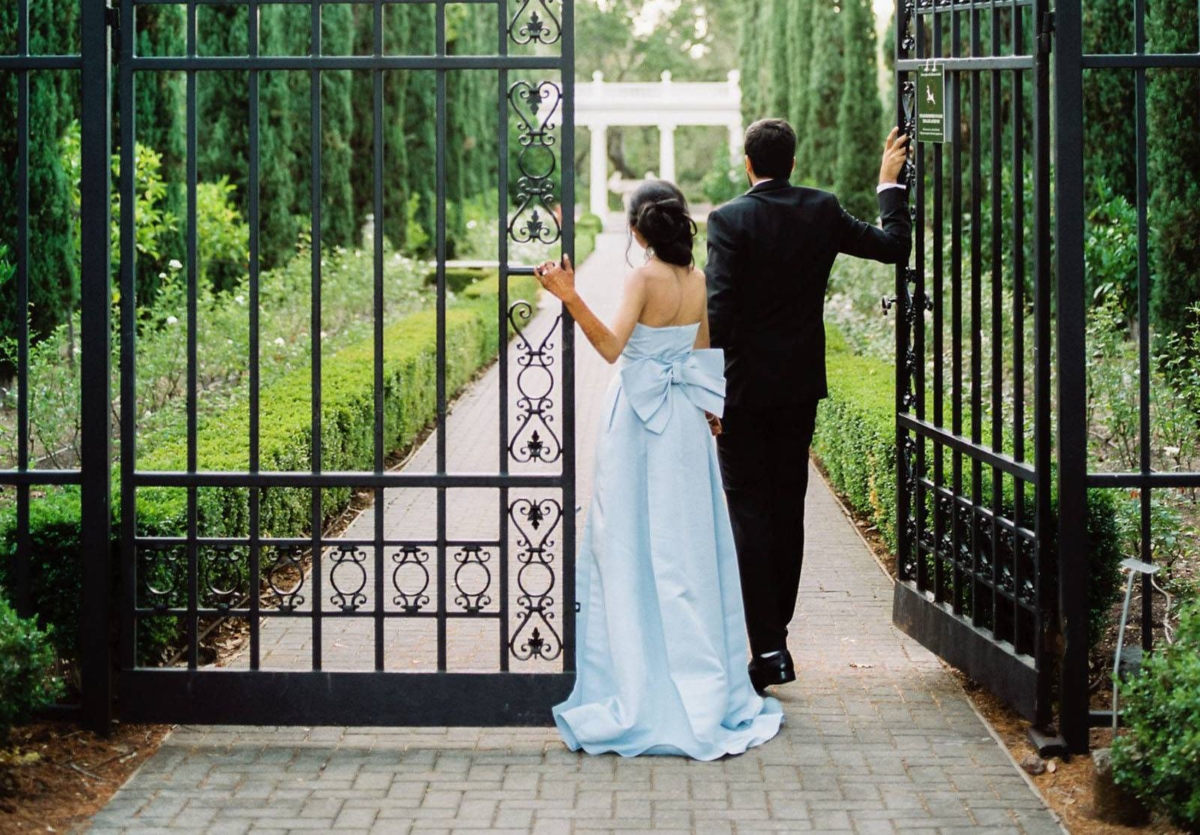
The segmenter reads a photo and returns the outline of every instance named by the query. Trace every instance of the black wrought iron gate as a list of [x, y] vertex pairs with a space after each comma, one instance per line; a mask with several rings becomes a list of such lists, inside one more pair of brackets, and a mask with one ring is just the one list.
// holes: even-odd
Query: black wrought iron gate
[[893, 618], [901, 628], [1039, 723], [1049, 719], [1054, 657], [1047, 647], [1056, 622], [1051, 450], [1050, 10], [1048, 0], [907, 0], [897, 5], [898, 119], [908, 135], [915, 135], [917, 72], [945, 70], [946, 143], [918, 142], [907, 174], [915, 223], [914, 265], [898, 269], [897, 372], [896, 387], [899, 555]]
[[[44, 473], [31, 469], [26, 455], [0, 478], [18, 490], [17, 598], [28, 598], [30, 566], [29, 489], [42, 484], [81, 484], [85, 589], [81, 648], [85, 711], [89, 725], [105, 728], [116, 710], [126, 720], [278, 724], [549, 724], [549, 707], [566, 696], [574, 679], [575, 462], [573, 329], [564, 315], [538, 314], [528, 263], [571, 252], [574, 232], [573, 0], [120, 0], [82, 3], [80, 56], [29, 56], [27, 0], [20, 0], [18, 55], [0, 57], [0, 71], [17, 73], [24, 90], [34, 69], [78, 70], [81, 79], [82, 167], [83, 464], [79, 470]], [[186, 334], [186, 447], [177, 470], [145, 464], [139, 453], [137, 183], [132, 175], [120, 179], [119, 246], [110, 254], [112, 120], [115, 106], [120, 171], [137, 168], [137, 88], [165, 74], [185, 78], [186, 257], [179, 267], [185, 290], [178, 323]], [[288, 467], [263, 460], [260, 300], [261, 174], [273, 162], [262, 154], [261, 77], [285, 71], [307, 80], [311, 103], [307, 153], [311, 185], [309, 442]], [[323, 408], [322, 296], [325, 255], [322, 240], [323, 75], [339, 71], [369, 75], [373, 92], [372, 349], [362, 363], [374, 368], [369, 460], [337, 467], [338, 417]], [[434, 89], [436, 150], [435, 310], [436, 358], [430, 361], [428, 402], [436, 402], [432, 462], [425, 472], [388, 468], [396, 407], [385, 400], [392, 378], [385, 314], [385, 189], [392, 187], [384, 131], [385, 78], [406, 72]], [[201, 233], [198, 227], [198, 81], [212, 72], [245, 80], [222, 94], [245, 105], [249, 245], [245, 425], [219, 428], [247, 449], [245, 468], [213, 466], [200, 446]], [[446, 140], [453, 74], [467, 74], [494, 90], [495, 183], [496, 282], [488, 327], [500, 346], [486, 447], [495, 451], [473, 465], [454, 452], [448, 418], [457, 315], [447, 276], [448, 172], [457, 160]], [[379, 511], [364, 536], [325, 530], [331, 492], [345, 501], [351, 490], [368, 491], [379, 510], [407, 492], [428, 497], [428, 531], [393, 524]], [[323, 12], [348, 3], [373, 15], [373, 44], [359, 55], [325, 54]], [[308, 23], [308, 52], [289, 55], [263, 53], [260, 13], [266, 6], [291, 8]], [[396, 55], [384, 37], [384, 17], [402, 5], [430, 16], [435, 35], [426, 52]], [[139, 54], [141, 15], [168, 7], [186, 16], [185, 44], [178, 54]], [[218, 7], [234, 8], [243, 27], [238, 54], [199, 54], [197, 20]], [[495, 40], [481, 55], [448, 50], [448, 12], [489, 15]], [[205, 663], [200, 639], [217, 624], [239, 624], [247, 649], [227, 666]], [[19, 162], [18, 285], [28, 291], [29, 157], [24, 149]], [[455, 532], [455, 498], [469, 494], [494, 524], [488, 534]], [[175, 661], [144, 657], [143, 636], [165, 628], [178, 635]], [[109, 333], [119, 333], [119, 427], [113, 424]], [[283, 496], [300, 509], [286, 531], [266, 521]], [[176, 522], [147, 521], [143, 511], [152, 503], [177, 503]], [[271, 654], [263, 639], [270, 628], [292, 643], [290, 654]], [[28, 94], [19, 99], [21, 149], [28, 147]], [[114, 611], [120, 624], [115, 665], [108, 626]], [[21, 382], [25, 380], [30, 335], [21, 331]], [[21, 402], [21, 449], [27, 449], [27, 407]], [[121, 441], [118, 473], [111, 469], [115, 428]], [[111, 330], [114, 289], [119, 290], [118, 329]]]

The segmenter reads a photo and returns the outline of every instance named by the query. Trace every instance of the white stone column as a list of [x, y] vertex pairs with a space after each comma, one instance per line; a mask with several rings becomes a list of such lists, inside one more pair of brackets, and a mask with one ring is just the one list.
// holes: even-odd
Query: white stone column
[[729, 150], [731, 161], [735, 164], [741, 162], [744, 156], [744, 132], [742, 124], [740, 121], [729, 124]]
[[590, 159], [590, 207], [591, 213], [603, 218], [608, 214], [608, 188], [607, 184], [608, 176], [607, 153], [607, 125], [593, 124], [591, 128]]
[[661, 179], [672, 182], [676, 181], [676, 156], [675, 137], [676, 125], [663, 123], [659, 125], [660, 139], [660, 154], [659, 175]]

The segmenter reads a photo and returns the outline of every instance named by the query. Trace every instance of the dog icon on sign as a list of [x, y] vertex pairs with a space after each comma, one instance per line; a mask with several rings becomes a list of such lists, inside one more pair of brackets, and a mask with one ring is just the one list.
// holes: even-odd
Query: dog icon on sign
[[926, 87], [926, 97], [927, 103], [932, 104], [936, 104], [935, 94], [932, 86], [928, 86], [930, 87]]

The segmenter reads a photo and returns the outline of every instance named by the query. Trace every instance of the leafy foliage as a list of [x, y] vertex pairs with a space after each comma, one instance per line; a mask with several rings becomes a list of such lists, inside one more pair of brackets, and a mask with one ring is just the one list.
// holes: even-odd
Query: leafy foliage
[[27, 719], [36, 711], [53, 703], [61, 693], [63, 683], [54, 674], [56, 660], [51, 632], [40, 629], [33, 619], [21, 619], [9, 604], [0, 597], [0, 740], [6, 739], [12, 726]]
[[1200, 602], [1193, 602], [1181, 612], [1175, 643], [1163, 646], [1146, 658], [1138, 675], [1120, 685], [1127, 731], [1113, 742], [1113, 762], [1116, 781], [1129, 789], [1146, 803], [1167, 813], [1175, 823], [1188, 832], [1200, 832], [1200, 726], [1196, 719], [1200, 714]]
[[876, 191], [881, 143], [879, 128], [881, 117], [877, 72], [875, 62], [865, 58], [876, 54], [875, 20], [870, 0], [843, 0], [841, 16], [844, 46], [843, 85], [837, 119], [837, 135], [836, 190], [843, 205], [853, 216], [872, 221], [878, 214]]
[[[1197, 207], [1200, 203], [1200, 116], [1195, 105], [1200, 98], [1200, 73], [1174, 70], [1154, 71], [1148, 82], [1147, 105], [1149, 136], [1148, 160], [1151, 189], [1149, 211], [1153, 219], [1151, 234], [1153, 271], [1152, 308], [1159, 335], [1182, 334], [1200, 325], [1189, 309], [1200, 297], [1200, 238], [1195, 233]], [[1165, 54], [1196, 51], [1200, 12], [1193, 0], [1159, 0], [1148, 7], [1147, 34], [1150, 52]]]

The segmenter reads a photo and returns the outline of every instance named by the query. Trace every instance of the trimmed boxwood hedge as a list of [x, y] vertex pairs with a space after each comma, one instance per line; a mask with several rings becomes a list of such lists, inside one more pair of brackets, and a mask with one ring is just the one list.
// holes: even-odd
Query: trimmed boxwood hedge
[[[894, 554], [898, 545], [896, 509], [897, 499], [894, 368], [891, 364], [854, 354], [836, 328], [827, 325], [827, 359], [830, 395], [820, 406], [812, 449], [836, 490], [856, 512], [863, 514], [874, 524]], [[1088, 583], [1089, 615], [1089, 637], [1093, 646], [1099, 641], [1108, 622], [1110, 610], [1120, 591], [1120, 540], [1116, 525], [1116, 505], [1112, 493], [1093, 489], [1088, 494], [1088, 531], [1091, 544]], [[1012, 511], [1011, 479], [1005, 479], [1006, 495], [1003, 504]], [[1053, 478], [1053, 519], [1057, 523], [1057, 484]], [[1056, 600], [1055, 589], [1043, 589], [1045, 600]], [[1048, 566], [1048, 577], [1057, 577], [1053, 566]], [[985, 492], [990, 491], [990, 478], [985, 480]], [[1057, 529], [1049, 533], [1056, 538]]]
[[[75, 659], [78, 653], [78, 617], [83, 590], [80, 561], [80, 493], [75, 487], [52, 489], [30, 505], [32, 599], [41, 625], [52, 627], [60, 658]], [[436, 312], [428, 309], [408, 316], [387, 328], [384, 334], [384, 443], [391, 450], [407, 447], [436, 416]], [[374, 457], [374, 342], [369, 339], [322, 361], [322, 463], [324, 471], [371, 470]], [[310, 370], [306, 365], [279, 379], [260, 393], [260, 464], [263, 471], [307, 471], [311, 469]], [[446, 380], [449, 393], [458, 392], [499, 350], [496, 277], [473, 284], [448, 308], [446, 318]], [[230, 439], [248, 437], [249, 404], [241, 401], [203, 425], [197, 435], [198, 462], [204, 471], [246, 471], [249, 463], [245, 442], [230, 443]], [[241, 537], [248, 534], [248, 490], [222, 487], [197, 490], [198, 531], [202, 537]], [[137, 533], [141, 536], [182, 536], [186, 530], [187, 509], [186, 490], [179, 488], [139, 488], [137, 495]], [[262, 491], [260, 506], [262, 536], [303, 537], [310, 532], [311, 496], [307, 489], [269, 488]], [[178, 436], [158, 446], [138, 462], [139, 471], [184, 470], [187, 439]], [[16, 518], [14, 506], [0, 509], [0, 588], [7, 587], [15, 556]], [[156, 618], [144, 628], [139, 650], [148, 658], [177, 638], [178, 625], [174, 618]], [[351, 490], [334, 488], [323, 491], [323, 511], [327, 520], [348, 506]], [[535, 280], [526, 277], [510, 279], [509, 297], [533, 299], [539, 291]], [[114, 500], [113, 549], [117, 555], [119, 508]]]

